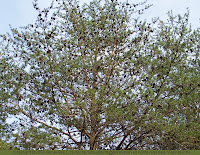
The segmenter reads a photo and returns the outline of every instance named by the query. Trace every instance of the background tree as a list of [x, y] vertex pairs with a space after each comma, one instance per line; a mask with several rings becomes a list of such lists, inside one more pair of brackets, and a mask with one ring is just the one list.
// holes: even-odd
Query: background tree
[[[199, 115], [199, 106], [200, 102], [199, 91], [199, 30], [192, 31], [188, 24], [188, 15], [174, 17], [171, 13], [167, 23], [160, 20], [149, 23], [140, 21], [136, 18], [132, 18], [134, 13], [141, 13], [150, 6], [144, 3], [135, 4], [121, 3], [116, 1], [96, 0], [87, 5], [80, 6], [76, 1], [55, 0], [49, 8], [40, 11], [36, 0], [33, 7], [39, 12], [37, 22], [33, 25], [29, 25], [21, 30], [11, 28], [12, 34], [2, 35], [1, 54], [1, 84], [0, 88], [1, 94], [1, 108], [5, 111], [15, 115], [18, 121], [14, 122], [12, 127], [17, 127], [14, 133], [14, 147], [25, 149], [126, 149], [199, 149], [200, 134]], [[145, 8], [137, 8], [143, 6]]]

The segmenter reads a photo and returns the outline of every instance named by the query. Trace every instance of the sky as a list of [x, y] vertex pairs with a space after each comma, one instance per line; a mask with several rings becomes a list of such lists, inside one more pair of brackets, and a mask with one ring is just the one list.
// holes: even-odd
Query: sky
[[[33, 24], [36, 19], [37, 13], [34, 9], [32, 5], [33, 0], [0, 0], [0, 34], [3, 34], [10, 31], [9, 23], [12, 27], [16, 28], [30, 24]], [[200, 0], [148, 0], [148, 4], [153, 4], [153, 6], [144, 12], [144, 14], [140, 17], [149, 21], [154, 17], [160, 17], [160, 18], [165, 20], [167, 17], [167, 12], [171, 10], [176, 14], [182, 14], [186, 13], [188, 7], [190, 11], [190, 18], [189, 22], [191, 22], [193, 28], [195, 28], [200, 27]], [[39, 3], [42, 8], [47, 7], [51, 4], [51, 0], [39, 0]], [[83, 4], [84, 2], [88, 3], [92, 0], [78, 0]], [[127, 0], [132, 3], [133, 3], [141, 1], [142, 0]], [[120, 0], [123, 1], [127, 1], [125, 0]]]
[[[25, 26], [32, 23], [36, 20], [37, 13], [33, 8], [32, 4], [33, 0], [0, 0], [0, 34], [3, 34], [10, 31], [9, 23], [12, 27], [17, 28], [23, 26]], [[184, 14], [187, 10], [188, 7], [190, 11], [190, 18], [189, 22], [191, 23], [193, 28], [195, 28], [200, 27], [200, 10], [199, 8], [200, 4], [200, 0], [148, 0], [149, 5], [150, 3], [154, 5], [144, 13], [141, 17], [141, 18], [146, 19], [149, 21], [154, 17], [159, 17], [162, 19], [166, 19], [167, 17], [166, 13], [171, 10], [172, 10], [174, 14]], [[39, 3], [41, 7], [47, 7], [51, 4], [51, 0], [39, 0]], [[143, 0], [127, 0], [132, 3], [138, 2], [140, 2]], [[88, 3], [92, 0], [78, 0], [83, 4], [84, 2]], [[123, 1], [127, 1], [125, 0], [120, 0]]]

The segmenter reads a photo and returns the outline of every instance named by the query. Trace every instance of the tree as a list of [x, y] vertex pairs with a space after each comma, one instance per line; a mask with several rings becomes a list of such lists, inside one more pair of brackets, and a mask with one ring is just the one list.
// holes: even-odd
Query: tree
[[199, 113], [200, 100], [199, 95], [200, 76], [199, 67], [199, 30], [193, 30], [188, 25], [188, 12], [183, 17], [170, 15], [167, 23], [158, 19], [150, 23], [133, 18], [134, 13], [141, 13], [151, 5], [138, 9], [139, 6], [144, 6], [145, 2], [137, 4], [120, 3], [114, 0], [96, 0], [87, 5], [80, 6], [75, 0], [71, 1], [57, 0], [48, 8], [40, 10], [35, 0], [34, 6], [38, 12], [38, 18], [35, 24], [25, 27], [20, 31], [11, 27], [12, 35], [2, 35], [1, 54], [1, 84], [0, 88], [1, 96], [0, 108], [15, 109], [9, 112], [20, 120], [14, 123], [13, 127], [17, 126], [15, 134], [15, 146], [24, 149], [115, 149], [119, 150], [142, 149], [199, 149], [200, 134]]

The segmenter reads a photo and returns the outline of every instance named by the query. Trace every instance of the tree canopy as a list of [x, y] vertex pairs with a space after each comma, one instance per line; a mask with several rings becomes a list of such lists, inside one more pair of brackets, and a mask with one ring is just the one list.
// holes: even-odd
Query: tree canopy
[[[120, 150], [143, 149], [200, 149], [200, 71], [199, 46], [200, 34], [199, 29], [193, 31], [188, 22], [189, 12], [175, 16], [170, 12], [167, 22], [157, 18], [149, 23], [138, 18], [138, 14], [142, 13], [151, 6], [144, 2], [136, 4], [121, 3], [116, 0], [96, 0], [82, 6], [75, 0], [54, 0], [51, 6], [42, 10], [38, 6], [38, 1], [34, 0], [34, 7], [38, 12], [38, 17], [35, 23], [19, 29], [11, 28], [12, 34], [1, 34], [0, 55], [0, 108], [1, 113], [0, 120], [5, 123], [0, 126], [2, 131], [1, 138], [5, 140], [12, 138], [13, 147], [20, 149], [65, 149], [96, 150], [107, 149]], [[15, 121], [6, 128], [6, 119], [10, 116], [15, 117]], [[12, 131], [12, 135], [6, 135], [6, 129]]]

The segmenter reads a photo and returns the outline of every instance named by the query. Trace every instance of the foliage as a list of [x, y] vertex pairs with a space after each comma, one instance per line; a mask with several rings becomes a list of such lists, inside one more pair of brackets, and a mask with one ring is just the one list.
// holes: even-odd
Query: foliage
[[10, 144], [8, 144], [4, 142], [0, 141], [0, 150], [7, 150], [11, 149], [11, 148]]
[[147, 5], [139, 10], [145, 3], [134, 4], [120, 3], [114, 0], [96, 0], [87, 5], [80, 6], [75, 0], [71, 1], [57, 0], [50, 7], [43, 10], [39, 9], [36, 0], [33, 7], [39, 12], [37, 22], [33, 25], [29, 25], [21, 30], [11, 28], [12, 34], [2, 35], [1, 52], [1, 66], [0, 107], [6, 112], [18, 118], [18, 120], [12, 124], [15, 138], [14, 143], [15, 147], [22, 149], [125, 149], [199, 149], [200, 135], [199, 109], [200, 103], [199, 92], [200, 94], [199, 50], [200, 30], [192, 30], [188, 23], [189, 12], [182, 16], [174, 16], [169, 13], [168, 23], [158, 19], [149, 23], [133, 17], [134, 13], [141, 13], [151, 6]]

